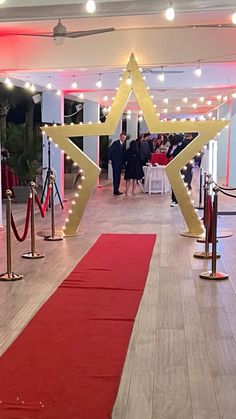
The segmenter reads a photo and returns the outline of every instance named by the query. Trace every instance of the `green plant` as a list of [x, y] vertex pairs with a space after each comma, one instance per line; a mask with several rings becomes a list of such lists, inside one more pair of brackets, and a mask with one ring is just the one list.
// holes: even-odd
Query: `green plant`
[[9, 155], [7, 162], [9, 166], [16, 174], [19, 177], [21, 185], [28, 185], [30, 181], [34, 181], [37, 170], [40, 166], [41, 160], [42, 139], [41, 130], [37, 127], [33, 128], [28, 126], [27, 123], [17, 125], [15, 124], [8, 124], [6, 134], [6, 138], [3, 143], [5, 149], [8, 151]]

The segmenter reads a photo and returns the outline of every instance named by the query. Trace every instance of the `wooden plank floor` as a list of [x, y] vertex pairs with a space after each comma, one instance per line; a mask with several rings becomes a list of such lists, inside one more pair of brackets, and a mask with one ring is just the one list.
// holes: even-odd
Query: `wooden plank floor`
[[[236, 237], [235, 216], [223, 216], [219, 218], [219, 223], [222, 227], [231, 229], [234, 233], [233, 237], [219, 241], [219, 250], [222, 256], [217, 268], [230, 274], [230, 280], [222, 282], [209, 282], [199, 279], [198, 273], [206, 270], [210, 263], [196, 260], [192, 256], [193, 252], [203, 247], [194, 240], [180, 236], [179, 232], [186, 229], [179, 208], [170, 208], [170, 195], [144, 195], [140, 193], [133, 197], [126, 196], [112, 197], [110, 185], [95, 191], [87, 209], [80, 228], [81, 235], [59, 242], [44, 242], [41, 237], [37, 236], [37, 250], [42, 250], [47, 254], [44, 259], [32, 261], [21, 259], [20, 255], [30, 249], [29, 239], [21, 245], [13, 239], [13, 271], [24, 273], [24, 281], [9, 283], [0, 283], [0, 354], [2, 354], [43, 304], [92, 245], [101, 233], [157, 233], [157, 238], [151, 262], [148, 280], [135, 324], [127, 356], [120, 387], [113, 413], [113, 419], [235, 419], [236, 415], [236, 280]], [[236, 210], [236, 200], [220, 197], [220, 209]], [[5, 270], [4, 232], [0, 232], [0, 272]], [[25, 208], [18, 205], [13, 208], [21, 230]], [[37, 231], [48, 227], [49, 220], [42, 220], [36, 215]], [[62, 223], [67, 214], [57, 209], [58, 226]], [[120, 249], [120, 257], [125, 259], [125, 249]]]

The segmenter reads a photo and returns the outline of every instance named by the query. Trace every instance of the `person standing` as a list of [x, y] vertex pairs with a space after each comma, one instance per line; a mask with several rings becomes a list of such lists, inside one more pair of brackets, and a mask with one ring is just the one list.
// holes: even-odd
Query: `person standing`
[[132, 193], [134, 196], [136, 185], [137, 185], [137, 181], [143, 178], [144, 174], [141, 163], [140, 159], [139, 150], [138, 146], [137, 141], [133, 140], [130, 144], [130, 147], [127, 149], [125, 157], [125, 174], [124, 178], [126, 181], [126, 187], [125, 194], [127, 195], [129, 190], [130, 184], [131, 179], [132, 181]]
[[123, 193], [119, 191], [120, 182], [121, 176], [121, 172], [124, 164], [125, 156], [125, 146], [126, 134], [122, 131], [118, 140], [112, 143], [108, 151], [108, 157], [109, 161], [112, 165], [113, 175], [113, 194], [115, 195], [119, 195], [123, 194]]
[[150, 160], [151, 156], [150, 148], [149, 147], [148, 142], [148, 138], [149, 134], [144, 134], [144, 135], [141, 140], [140, 149], [140, 158], [142, 166], [145, 166], [148, 161]]

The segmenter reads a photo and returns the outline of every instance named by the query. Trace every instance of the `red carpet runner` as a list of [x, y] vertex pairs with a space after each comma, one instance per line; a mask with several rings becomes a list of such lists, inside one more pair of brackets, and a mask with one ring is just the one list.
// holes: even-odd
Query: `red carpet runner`
[[102, 235], [83, 259], [50, 299], [39, 311], [12, 345], [0, 359], [0, 419], [110, 419], [117, 392], [134, 321], [146, 281], [151, 257], [156, 235], [118, 235]]

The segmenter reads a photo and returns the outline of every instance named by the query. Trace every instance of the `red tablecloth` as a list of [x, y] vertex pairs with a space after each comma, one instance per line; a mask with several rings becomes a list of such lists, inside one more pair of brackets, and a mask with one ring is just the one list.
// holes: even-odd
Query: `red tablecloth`
[[152, 153], [151, 160], [151, 164], [154, 165], [156, 163], [160, 165], [167, 165], [171, 159], [166, 157], [166, 153]]
[[11, 170], [5, 162], [2, 162], [1, 168], [2, 182], [2, 188], [3, 196], [4, 196], [7, 189], [8, 189], [12, 190], [12, 186], [16, 186], [19, 185], [19, 179]]

